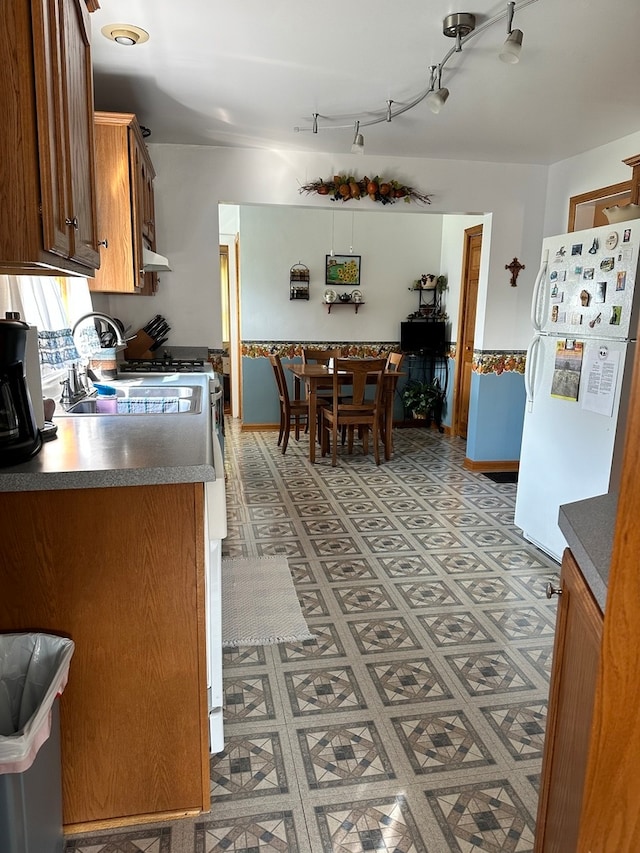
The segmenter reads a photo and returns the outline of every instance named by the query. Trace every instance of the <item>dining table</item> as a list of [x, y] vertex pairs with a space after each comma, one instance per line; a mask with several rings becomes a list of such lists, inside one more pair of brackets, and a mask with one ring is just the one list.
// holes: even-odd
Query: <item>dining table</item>
[[[286, 367], [294, 376], [294, 399], [301, 399], [301, 385], [305, 386], [308, 403], [308, 421], [309, 425], [315, 425], [317, 421], [318, 399], [318, 389], [333, 388], [333, 368], [325, 365], [292, 363]], [[385, 460], [390, 461], [393, 449], [393, 438], [392, 434], [394, 393], [398, 379], [403, 373], [391, 370], [385, 370], [383, 374], [383, 415], [382, 430]], [[311, 463], [315, 463], [316, 449], [316, 442], [312, 436], [311, 426], [309, 430], [309, 459]], [[349, 374], [344, 375], [344, 384], [348, 384], [350, 380]]]

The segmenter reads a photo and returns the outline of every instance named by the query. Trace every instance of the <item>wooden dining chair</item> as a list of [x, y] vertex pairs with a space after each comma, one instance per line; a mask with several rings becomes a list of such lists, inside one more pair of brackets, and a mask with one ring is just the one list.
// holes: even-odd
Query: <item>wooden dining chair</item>
[[404, 358], [404, 353], [393, 352], [389, 352], [387, 356], [386, 365], [386, 370], [393, 372], [399, 372], [401, 368]]
[[[307, 347], [302, 347], [302, 360], [304, 364], [318, 364], [328, 366], [332, 359], [334, 360], [342, 356], [342, 350], [339, 348], [328, 348], [324, 349]], [[331, 400], [333, 392], [331, 388], [319, 388], [317, 391], [317, 397], [326, 400]]]
[[[395, 383], [391, 387], [385, 383], [383, 402], [383, 411], [381, 419], [381, 430], [385, 446], [387, 445], [387, 430], [391, 430], [389, 447], [392, 449], [393, 428], [393, 405], [386, 405], [389, 401], [387, 395], [393, 395], [395, 392]], [[387, 372], [398, 373], [400, 372], [404, 359], [404, 353], [392, 351], [388, 353], [385, 368]], [[386, 413], [389, 408], [390, 414], [391, 422], [387, 423]]]
[[280, 420], [278, 442], [278, 446], [282, 445], [282, 454], [286, 453], [292, 422], [295, 430], [294, 434], [297, 442], [299, 440], [301, 424], [308, 422], [308, 404], [306, 400], [291, 400], [281, 360], [278, 355], [270, 355], [269, 359], [272, 366], [278, 390], [280, 410]]
[[319, 364], [327, 366], [330, 360], [341, 357], [342, 353], [341, 348], [326, 348], [324, 349], [308, 347], [302, 347], [302, 360], [304, 364]]
[[[341, 348], [323, 348], [302, 347], [302, 358], [303, 364], [318, 364], [328, 366], [332, 359], [334, 360], [342, 355]], [[332, 388], [318, 388], [316, 392], [316, 397], [318, 401], [331, 402], [333, 394]], [[343, 436], [343, 444], [344, 442], [344, 434]]]
[[[339, 358], [334, 361], [332, 396], [331, 403], [321, 409], [321, 453], [325, 457], [331, 441], [332, 466], [337, 465], [337, 452], [338, 436], [346, 427], [349, 436], [348, 451], [352, 450], [354, 432], [356, 428], [362, 433], [363, 453], [368, 453], [368, 437], [371, 430], [376, 465], [380, 465], [379, 443], [383, 395], [383, 376], [386, 363], [386, 359], [359, 359]], [[351, 385], [351, 396], [347, 398], [343, 397], [345, 385]]]

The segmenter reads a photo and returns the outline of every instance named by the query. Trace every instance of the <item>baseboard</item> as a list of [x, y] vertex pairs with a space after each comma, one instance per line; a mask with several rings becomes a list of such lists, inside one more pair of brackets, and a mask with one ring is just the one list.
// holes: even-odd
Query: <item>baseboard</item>
[[[428, 426], [425, 421], [418, 419], [408, 420], [394, 421], [394, 429], [416, 428], [428, 430], [429, 429], [439, 431], [435, 421], [432, 421]], [[452, 433], [451, 426], [442, 424], [442, 434], [450, 436]]]
[[124, 828], [140, 824], [155, 823], [161, 821], [165, 821], [196, 817], [200, 815], [210, 814], [198, 809], [187, 809], [178, 811], [159, 812], [151, 814], [139, 815], [67, 824], [63, 825], [63, 834], [68, 835], [112, 829]]
[[279, 431], [279, 424], [249, 424], [241, 423], [241, 431]]
[[502, 461], [497, 461], [483, 460], [477, 461], [465, 458], [463, 463], [463, 467], [468, 470], [482, 473], [507, 472], [517, 472], [519, 469], [519, 460]]

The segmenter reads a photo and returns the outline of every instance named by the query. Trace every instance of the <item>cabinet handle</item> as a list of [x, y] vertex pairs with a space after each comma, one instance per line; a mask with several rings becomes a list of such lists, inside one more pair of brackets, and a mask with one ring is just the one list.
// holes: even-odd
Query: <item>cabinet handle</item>
[[553, 595], [562, 596], [562, 588], [558, 587], [554, 587], [552, 583], [548, 582], [546, 586], [546, 595], [547, 599], [551, 599]]
[[73, 217], [72, 219], [68, 218], [65, 219], [65, 224], [68, 226], [73, 226], [74, 230], [78, 230], [79, 229], [79, 225], [77, 217]]
[[102, 240], [97, 241], [99, 246], [104, 246], [105, 249], [109, 248], [108, 247], [108, 239], [106, 238]]

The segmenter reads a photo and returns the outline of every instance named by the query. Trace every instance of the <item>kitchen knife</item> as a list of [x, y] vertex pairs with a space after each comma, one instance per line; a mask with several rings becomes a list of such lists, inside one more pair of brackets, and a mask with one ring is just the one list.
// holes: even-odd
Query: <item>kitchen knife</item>
[[142, 329], [145, 333], [150, 334], [150, 330], [154, 325], [157, 321], [161, 319], [159, 314], [155, 315]]
[[160, 336], [160, 331], [163, 326], [165, 322], [164, 318], [159, 316], [156, 320], [154, 320], [148, 332], [148, 334], [156, 339]]
[[149, 348], [150, 352], [154, 352], [160, 348], [168, 339], [168, 337], [165, 337], [158, 340], [152, 345]]

